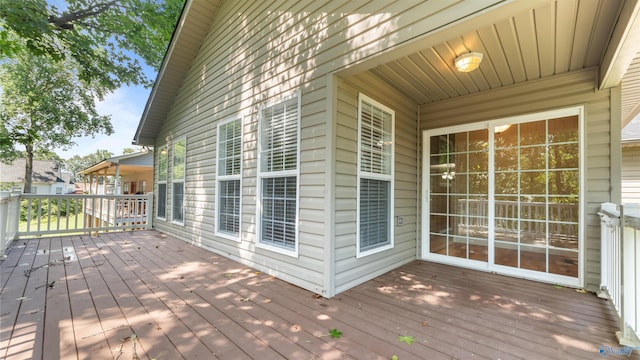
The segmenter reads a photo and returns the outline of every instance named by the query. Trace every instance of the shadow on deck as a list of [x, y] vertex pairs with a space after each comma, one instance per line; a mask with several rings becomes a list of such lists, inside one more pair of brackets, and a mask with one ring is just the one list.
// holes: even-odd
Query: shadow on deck
[[[426, 262], [416, 261], [327, 300], [302, 289], [156, 231], [106, 233], [96, 236], [81, 236], [18, 240], [1, 263], [1, 314], [0, 358], [15, 359], [258, 359], [390, 359], [395, 355], [400, 359], [577, 359], [600, 358], [600, 352], [621, 350], [615, 339], [616, 321], [607, 301], [572, 289]], [[338, 339], [330, 336], [331, 328], [343, 333]], [[637, 350], [630, 357], [640, 359]]]

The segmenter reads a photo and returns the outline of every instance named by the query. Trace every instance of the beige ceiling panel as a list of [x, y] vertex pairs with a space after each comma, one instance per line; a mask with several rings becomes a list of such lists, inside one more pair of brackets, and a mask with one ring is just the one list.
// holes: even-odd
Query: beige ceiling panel
[[577, 1], [573, 0], [564, 0], [556, 3], [557, 10], [556, 23], [556, 48], [555, 75], [569, 71], [571, 63], [571, 54], [573, 46], [574, 34], [576, 20], [577, 6]]
[[434, 68], [426, 60], [422, 52], [421, 52], [408, 56], [411, 61], [417, 65], [417, 67], [421, 69], [420, 78], [422, 80], [428, 84], [431, 90], [431, 93], [435, 95], [435, 101], [448, 98], [449, 97], [446, 92], [438, 82], [439, 81], [444, 82], [440, 76]]
[[526, 79], [536, 79], [540, 77], [540, 71], [538, 51], [538, 43], [535, 30], [535, 16], [533, 11], [527, 11], [515, 16], [514, 21], [516, 32], [518, 39], [521, 56], [524, 66], [524, 70], [526, 75]]
[[457, 96], [455, 89], [448, 83], [445, 77], [445, 74], [450, 73], [450, 69], [444, 65], [444, 63], [437, 52], [432, 48], [419, 52], [429, 64], [429, 66], [426, 70], [427, 74], [432, 78], [437, 86], [446, 94], [445, 99], [455, 97]]
[[514, 83], [514, 80], [507, 61], [504, 50], [501, 45], [498, 35], [494, 26], [493, 25], [478, 29], [478, 33], [485, 47], [486, 51], [485, 55], [487, 59], [483, 59], [483, 61], [489, 60], [490, 63], [486, 65], [481, 65], [484, 71], [489, 64], [495, 72], [500, 81], [501, 86], [510, 85]]
[[538, 58], [540, 69], [540, 76], [543, 77], [549, 76], [554, 74], [555, 68], [554, 57], [555, 59], [555, 34], [556, 18], [555, 8], [550, 2], [534, 9], [535, 25], [536, 46], [538, 49]]
[[582, 1], [579, 3], [575, 28], [580, 32], [576, 32], [574, 38], [574, 44], [572, 50], [570, 70], [575, 70], [585, 68], [587, 61], [587, 55], [593, 45], [591, 41], [594, 30], [593, 24], [594, 24], [599, 6], [599, 2], [595, 1]]
[[520, 46], [518, 42], [518, 38], [513, 20], [513, 18], [509, 19], [509, 20], [500, 22], [496, 24], [496, 30], [501, 44], [503, 48], [504, 53], [507, 54], [506, 58], [508, 62], [509, 69], [516, 83], [522, 82], [526, 80], [526, 77], [522, 60]]
[[[484, 54], [482, 63], [478, 73], [482, 75], [481, 79], [475, 79], [481, 76], [476, 76], [476, 72], [472, 72], [471, 75], [481, 91], [494, 88], [497, 88], [501, 86], [500, 80], [496, 72], [488, 52], [484, 46], [484, 44], [477, 31], [474, 31], [463, 35], [464, 43], [468, 45], [471, 50], [480, 52]], [[469, 45], [473, 43], [473, 46]]]
[[424, 72], [419, 68], [411, 58], [407, 57], [402, 59], [398, 60], [398, 64], [410, 75], [410, 81], [413, 87], [416, 88], [424, 102], [433, 101], [438, 98], [431, 90], [429, 85], [423, 81], [424, 76]]
[[621, 0], [610, 0], [606, 1], [599, 1], [599, 10], [594, 27], [591, 40], [591, 51], [588, 55], [586, 66], [593, 66], [599, 64], [603, 57], [603, 49], [605, 49], [610, 38], [611, 38], [613, 29], [621, 6]]

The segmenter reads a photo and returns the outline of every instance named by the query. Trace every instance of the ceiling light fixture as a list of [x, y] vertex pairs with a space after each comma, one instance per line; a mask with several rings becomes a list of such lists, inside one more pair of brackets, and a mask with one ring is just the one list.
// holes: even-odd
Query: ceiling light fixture
[[458, 71], [463, 72], [469, 72], [474, 70], [479, 67], [483, 57], [482, 53], [475, 52], [471, 52], [459, 56], [453, 61]]

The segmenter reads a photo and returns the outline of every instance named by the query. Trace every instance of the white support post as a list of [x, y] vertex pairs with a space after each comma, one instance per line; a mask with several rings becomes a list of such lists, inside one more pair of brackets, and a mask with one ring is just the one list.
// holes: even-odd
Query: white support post
[[640, 265], [640, 244], [638, 244], [640, 231], [640, 205], [634, 204], [628, 204], [621, 207], [621, 224], [624, 228], [622, 232], [622, 254], [621, 258], [622, 278], [622, 294], [620, 310], [621, 312], [621, 330], [616, 335], [620, 344], [632, 347], [640, 347], [640, 340], [637, 335], [640, 324], [638, 324], [638, 307], [640, 293], [639, 276], [638, 272]]

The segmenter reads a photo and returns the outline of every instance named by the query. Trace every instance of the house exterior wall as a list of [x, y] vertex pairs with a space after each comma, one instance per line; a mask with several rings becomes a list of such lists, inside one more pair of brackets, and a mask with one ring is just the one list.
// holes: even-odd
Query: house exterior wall
[[153, 170], [149, 169], [148, 171], [143, 171], [133, 174], [129, 174], [125, 176], [121, 176], [120, 183], [121, 188], [124, 188], [124, 184], [134, 182], [136, 183], [135, 188], [135, 192], [141, 191], [140, 187], [142, 181], [146, 181], [146, 192], [151, 192], [153, 188]]
[[[36, 184], [32, 183], [32, 193], [37, 194], [54, 194], [56, 193], [55, 188], [55, 184], [37, 183]], [[24, 189], [24, 184], [23, 187]]]
[[640, 147], [622, 147], [622, 204], [634, 203], [635, 204], [640, 204]]
[[[185, 191], [185, 221], [183, 226], [170, 222], [172, 205], [170, 172], [167, 181], [167, 219], [153, 222], [156, 228], [274, 275], [307, 289], [330, 296], [334, 293], [331, 271], [327, 271], [334, 255], [330, 245], [333, 224], [326, 226], [333, 210], [326, 207], [333, 195], [333, 188], [327, 186], [327, 171], [332, 165], [332, 151], [327, 151], [327, 129], [333, 128], [333, 118], [327, 115], [327, 75], [354, 62], [380, 52], [473, 13], [498, 1], [484, 1], [450, 4], [441, 8], [415, 1], [402, 1], [394, 3], [337, 1], [223, 2], [182, 86], [177, 95], [155, 144], [156, 149], [186, 135], [187, 149]], [[295, 92], [301, 91], [301, 108], [299, 208], [299, 254], [297, 258], [256, 247], [257, 161], [257, 141], [258, 113], [260, 106]], [[240, 243], [214, 236], [216, 181], [216, 126], [218, 122], [238, 115], [243, 116], [242, 223]], [[393, 260], [399, 264], [415, 257], [415, 224], [408, 224], [396, 231], [396, 238], [402, 254], [395, 254]], [[340, 288], [347, 288], [358, 275], [346, 246], [340, 244]], [[415, 161], [415, 138], [397, 157], [402, 170]], [[410, 198], [417, 185], [409, 185], [404, 179], [396, 183], [396, 191]], [[415, 222], [415, 215], [406, 209], [415, 208], [414, 202], [404, 206], [397, 215], [404, 214], [406, 221]], [[404, 108], [403, 103], [399, 114], [415, 113]], [[413, 136], [413, 130], [397, 136]], [[170, 155], [167, 166], [172, 167]], [[415, 176], [409, 171], [405, 177]]]
[[611, 156], [610, 124], [611, 120], [611, 90], [597, 91], [597, 69], [591, 68], [529, 82], [530, 83], [503, 88], [422, 106], [420, 110], [420, 129], [433, 129], [446, 126], [464, 124], [579, 105], [585, 105], [585, 125], [586, 131], [584, 140], [586, 152], [585, 217], [584, 229], [585, 239], [585, 277], [586, 287], [590, 290], [596, 290], [600, 282], [600, 220], [597, 214], [601, 203], [611, 201], [611, 182], [610, 178]]
[[[417, 203], [418, 172], [417, 145], [417, 105], [400, 95], [387, 84], [369, 73], [363, 73], [338, 82], [338, 111], [335, 136], [336, 151], [335, 166], [335, 192], [336, 196], [335, 219], [335, 275], [336, 291], [340, 292], [377, 276], [401, 265], [416, 259]], [[357, 171], [358, 123], [358, 96], [359, 92], [370, 97], [395, 111], [394, 211], [393, 227], [394, 237], [394, 248], [359, 258], [356, 253], [357, 229]], [[403, 219], [402, 224], [398, 224], [398, 216]]]

